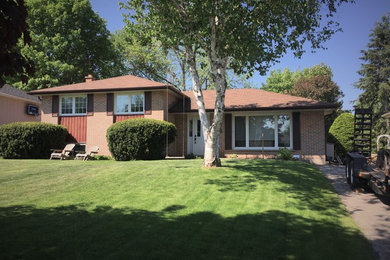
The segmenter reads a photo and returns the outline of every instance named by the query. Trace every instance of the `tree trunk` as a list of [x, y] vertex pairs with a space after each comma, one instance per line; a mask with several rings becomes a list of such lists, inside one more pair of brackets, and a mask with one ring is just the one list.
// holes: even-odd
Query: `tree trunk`
[[191, 75], [192, 81], [192, 88], [198, 107], [199, 116], [202, 126], [205, 147], [203, 165], [205, 167], [217, 167], [221, 166], [219, 151], [220, 136], [223, 118], [226, 83], [226, 73], [227, 59], [217, 59], [212, 62], [211, 67], [212, 68], [211, 75], [216, 88], [216, 98], [212, 125], [207, 116], [198, 72], [196, 66], [195, 54], [193, 50], [187, 47], [186, 51], [187, 61]]

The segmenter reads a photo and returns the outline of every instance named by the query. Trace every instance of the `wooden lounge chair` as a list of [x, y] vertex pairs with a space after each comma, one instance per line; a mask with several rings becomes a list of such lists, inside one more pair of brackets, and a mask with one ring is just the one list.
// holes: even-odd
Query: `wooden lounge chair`
[[59, 160], [66, 159], [70, 158], [71, 154], [75, 147], [75, 144], [67, 144], [63, 150], [57, 149], [52, 150], [51, 157], [50, 155], [50, 160], [54, 158], [61, 159]]
[[97, 146], [92, 146], [92, 147], [88, 149], [86, 153], [78, 153], [75, 158], [76, 159], [83, 159], [84, 161], [88, 160], [88, 159], [93, 157], [94, 155], [98, 153], [99, 147]]

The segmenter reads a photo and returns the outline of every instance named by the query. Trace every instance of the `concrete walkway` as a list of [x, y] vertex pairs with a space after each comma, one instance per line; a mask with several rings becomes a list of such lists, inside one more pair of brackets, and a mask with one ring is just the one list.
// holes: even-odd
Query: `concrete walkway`
[[371, 242], [376, 253], [377, 253], [378, 259], [383, 260], [390, 259], [390, 200], [376, 196], [375, 194], [362, 191], [355, 192], [351, 190], [345, 179], [344, 166], [329, 165], [325, 165], [319, 167], [319, 168], [331, 182], [339, 195], [343, 204], [344, 204], [354, 220], [367, 238]]

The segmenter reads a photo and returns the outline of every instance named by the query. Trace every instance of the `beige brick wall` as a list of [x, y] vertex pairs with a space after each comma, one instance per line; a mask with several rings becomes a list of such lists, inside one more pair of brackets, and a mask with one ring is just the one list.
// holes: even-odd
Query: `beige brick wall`
[[306, 112], [301, 112], [300, 118], [301, 136], [301, 150], [294, 152], [301, 155], [303, 159], [311, 162], [317, 164], [325, 164], [325, 128], [324, 115], [323, 111], [310, 111]]
[[41, 109], [41, 121], [44, 122], [55, 124], [58, 124], [58, 117], [53, 117], [52, 114], [52, 97], [50, 96], [43, 96], [41, 102], [42, 100]]
[[40, 121], [40, 116], [28, 115], [26, 112], [27, 104], [31, 104], [39, 106], [41, 105], [32, 101], [26, 101], [24, 100], [11, 97], [0, 96], [0, 125], [9, 123], [13, 122], [28, 121]]
[[92, 146], [98, 145], [100, 149], [99, 152], [100, 155], [111, 155], [109, 151], [107, 142], [106, 138], [106, 134], [107, 128], [113, 124], [113, 116], [107, 116], [106, 109], [106, 94], [94, 94], [94, 112], [93, 116], [87, 116], [87, 149]]
[[170, 114], [169, 117], [169, 122], [174, 123], [177, 129], [177, 136], [174, 142], [169, 145], [169, 155], [172, 156], [185, 156], [187, 153], [187, 117], [186, 115], [178, 114]]
[[152, 92], [152, 111], [151, 115], [145, 115], [145, 118], [155, 119], [160, 120], [164, 120], [165, 114], [166, 109], [165, 111], [166, 98], [163, 91], [156, 91]]

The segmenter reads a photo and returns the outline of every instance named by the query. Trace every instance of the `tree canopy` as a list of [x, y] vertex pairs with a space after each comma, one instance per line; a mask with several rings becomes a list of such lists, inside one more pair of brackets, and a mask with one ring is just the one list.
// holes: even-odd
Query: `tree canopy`
[[373, 109], [374, 113], [373, 122], [374, 120], [374, 129], [377, 133], [377, 134], [386, 132], [385, 121], [380, 117], [385, 113], [389, 112], [390, 90], [390, 14], [383, 16], [380, 22], [376, 23], [375, 28], [371, 31], [369, 42], [366, 50], [361, 51], [362, 55], [361, 60], [364, 62], [358, 72], [362, 76], [354, 86], [365, 91], [359, 96], [358, 105], [364, 107], [369, 107]]
[[14, 84], [19, 87], [28, 90], [49, 87], [57, 85], [68, 84], [83, 81], [86, 74], [92, 74], [97, 78], [116, 76], [121, 74], [123, 68], [118, 54], [110, 40], [110, 34], [106, 27], [105, 21], [96, 14], [92, 9], [89, 0], [70, 0], [66, 1], [58, 0], [26, 0], [26, 7], [28, 12], [27, 21], [30, 30], [31, 42], [29, 45], [19, 45], [21, 53], [35, 63], [36, 70], [34, 76], [29, 78], [27, 84], [22, 84], [18, 79], [14, 79]]
[[33, 64], [23, 56], [17, 46], [19, 40], [20, 38], [20, 45], [30, 44], [31, 40], [28, 31], [28, 27], [26, 21], [27, 11], [23, 0], [3, 0], [0, 6], [0, 41], [1, 45], [0, 52], [0, 87], [5, 83], [5, 76], [12, 76], [19, 74], [20, 80], [26, 81], [26, 74], [31, 74], [33, 71]]
[[272, 70], [269, 77], [267, 77], [266, 82], [262, 84], [262, 89], [265, 90], [278, 93], [282, 93], [289, 94], [293, 89], [294, 85], [298, 80], [303, 78], [307, 79], [312, 78], [318, 76], [325, 76], [331, 79], [333, 75], [331, 68], [325, 64], [321, 63], [313, 66], [310, 68], [305, 68], [301, 71], [298, 70], [293, 72], [286, 68], [282, 71], [280, 69], [276, 70]]

